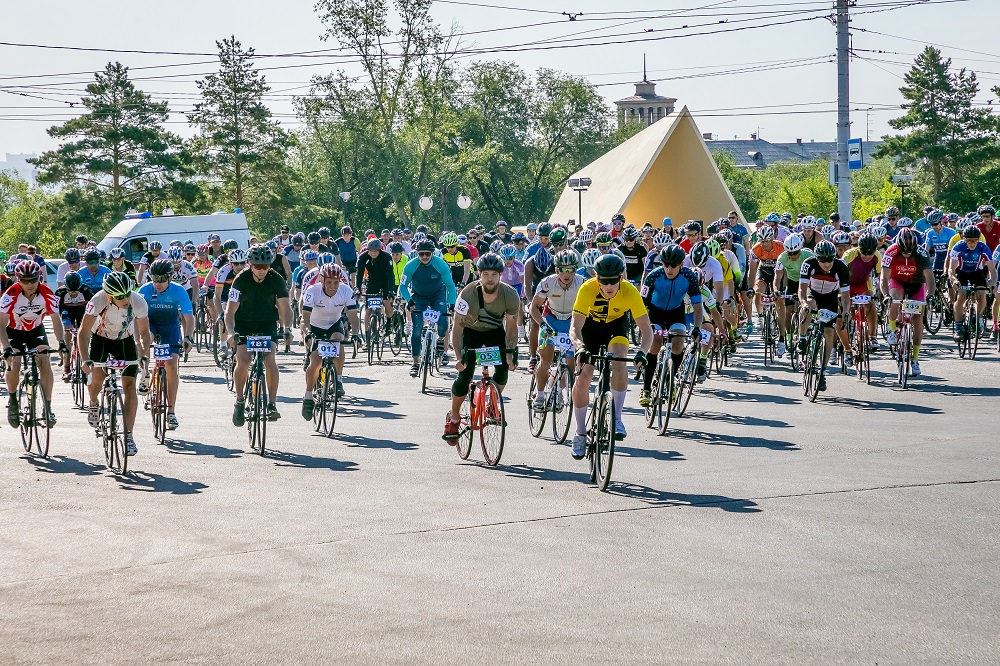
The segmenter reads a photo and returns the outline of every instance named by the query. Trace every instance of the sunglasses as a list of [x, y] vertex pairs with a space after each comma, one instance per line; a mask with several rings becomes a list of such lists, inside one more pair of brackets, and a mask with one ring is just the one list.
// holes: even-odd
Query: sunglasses
[[87, 263], [87, 265], [97, 265], [101, 262], [98, 260], [89, 260], [85, 263]]
[[234, 267], [240, 267], [245, 266], [246, 262], [230, 262], [230, 265]]
[[19, 282], [23, 284], [32, 284], [38, 282], [38, 278], [33, 278], [23, 277], [18, 279]]
[[896, 221], [900, 218], [892, 217], [888, 217], [887, 220], [892, 221]]
[[612, 278], [608, 278], [598, 277], [598, 283], [605, 286], [616, 285], [620, 283], [620, 278], [618, 277]]
[[822, 259], [817, 259], [818, 263], [825, 264], [831, 264], [836, 260], [832, 259], [826, 260]]
[[270, 264], [251, 264], [252, 269], [257, 270], [265, 270], [270, 269]]
[[[559, 267], [559, 272], [564, 273], [575, 273], [577, 269], [570, 267], [561, 267], [560, 269]], [[510, 260], [508, 261], [512, 261], [514, 260]]]
[[682, 265], [678, 263], [667, 263], [663, 265], [666, 268], [676, 268]]
[[944, 223], [940, 222], [942, 221], [939, 221], [931, 223], [932, 226], [940, 226]]
[[152, 281], [158, 284], [162, 284], [170, 281], [170, 276], [152, 276]]
[[428, 257], [432, 256], [433, 252], [418, 252], [417, 255], [419, 257]]

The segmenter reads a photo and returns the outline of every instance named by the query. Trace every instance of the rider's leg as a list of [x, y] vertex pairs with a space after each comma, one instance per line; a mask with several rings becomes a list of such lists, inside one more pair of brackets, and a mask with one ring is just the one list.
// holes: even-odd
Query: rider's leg
[[89, 405], [95, 408], [99, 406], [99, 400], [98, 398], [101, 387], [105, 378], [106, 372], [103, 368], [93, 368], [91, 371], [90, 381], [87, 387], [90, 400]]
[[548, 344], [539, 350], [539, 362], [535, 371], [536, 389], [536, 393], [535, 397], [539, 398], [543, 396], [548, 377], [549, 369], [554, 358], [554, 345]]
[[582, 366], [575, 380], [572, 393], [574, 411], [576, 423], [576, 433], [579, 435], [586, 435], [586, 430], [587, 410], [590, 398], [590, 388], [592, 381], [594, 370], [594, 366], [588, 363]]
[[21, 364], [21, 357], [11, 357], [7, 362], [7, 370], [5, 374], [5, 379], [9, 396], [15, 396], [18, 387], [19, 379], [19, 375]]
[[250, 355], [246, 349], [245, 343], [238, 345], [236, 352], [236, 363], [233, 372], [233, 384], [236, 395], [236, 402], [244, 402], [243, 390], [249, 369]]
[[122, 376], [122, 386], [124, 394], [125, 426], [129, 433], [133, 432], [136, 418], [138, 403], [138, 399], [135, 388], [135, 377], [131, 376]]
[[[628, 380], [628, 370], [624, 361], [613, 361], [611, 368], [612, 373], [610, 385], [614, 399], [615, 407], [615, 413], [618, 421], [622, 421], [622, 412], [627, 392]], [[613, 343], [608, 346], [609, 352], [616, 357], [626, 357], [628, 353], [628, 347], [627, 343]]]
[[658, 363], [657, 359], [664, 339], [659, 335], [655, 335], [651, 343], [650, 349], [647, 355], [647, 365], [643, 375], [643, 380], [644, 390], [649, 391], [651, 388], [651, 382], [656, 373]]
[[312, 351], [309, 357], [309, 364], [306, 369], [305, 374], [305, 389], [304, 398], [308, 399], [312, 398], [313, 392], [313, 388], [317, 380], [321, 365], [320, 357], [317, 351]]
[[167, 389], [167, 401], [168, 413], [172, 413], [175, 411], [177, 395], [179, 388], [179, 356], [173, 353], [171, 357], [165, 364], [165, 368]]
[[266, 382], [269, 399], [269, 404], [273, 404], [276, 401], [280, 375], [276, 360], [276, 350], [273, 344], [271, 351], [264, 356], [264, 362]]

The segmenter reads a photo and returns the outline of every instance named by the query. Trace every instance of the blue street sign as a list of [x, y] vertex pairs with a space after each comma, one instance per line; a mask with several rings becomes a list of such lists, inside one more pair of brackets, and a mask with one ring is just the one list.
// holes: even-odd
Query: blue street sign
[[862, 146], [862, 140], [859, 138], [855, 139], [849, 139], [847, 144], [848, 148], [849, 169], [854, 170], [860, 169], [863, 167]]

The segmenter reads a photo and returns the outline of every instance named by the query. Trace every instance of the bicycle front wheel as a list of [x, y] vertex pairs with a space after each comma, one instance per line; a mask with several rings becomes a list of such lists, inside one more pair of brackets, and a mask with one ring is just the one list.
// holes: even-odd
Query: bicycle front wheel
[[690, 400], [696, 380], [697, 368], [697, 353], [689, 353], [684, 356], [678, 376], [673, 379], [678, 383], [676, 400], [674, 404], [676, 415], [683, 416]]
[[547, 408], [540, 413], [535, 410], [533, 404], [537, 389], [536, 376], [532, 374], [529, 390], [526, 399], [527, 400], [529, 429], [533, 437], [538, 438], [543, 430], [548, 412]]
[[154, 436], [158, 443], [162, 445], [165, 441], [167, 402], [167, 386], [165, 373], [165, 369], [161, 367], [155, 370], [153, 392], [153, 399], [152, 416], [154, 428]]
[[572, 395], [573, 375], [567, 366], [563, 365], [556, 376], [556, 383], [552, 391], [553, 404], [551, 405], [552, 411], [552, 427], [554, 440], [558, 444], [564, 443], [567, 439], [573, 418]]
[[611, 391], [605, 391], [601, 396], [598, 403], [597, 421], [595, 432], [593, 459], [594, 475], [599, 491], [606, 492], [610, 479], [613, 463], [615, 440], [615, 419], [613, 395]]
[[339, 400], [337, 389], [338, 383], [338, 377], [336, 368], [331, 362], [324, 373], [322, 393], [322, 407], [323, 413], [324, 433], [327, 438], [331, 438], [334, 436]]
[[121, 393], [117, 391], [109, 391], [104, 401], [104, 421], [103, 436], [106, 462], [109, 468], [118, 475], [127, 473], [128, 460], [126, 444], [126, 435], [123, 423], [124, 413]]
[[494, 381], [489, 380], [479, 392], [477, 410], [481, 410], [480, 425], [480, 440], [485, 460], [490, 466], [496, 466], [499, 462], [503, 451], [506, 425], [504, 407], [502, 397], [498, 387]]
[[460, 433], [456, 443], [456, 449], [458, 454], [462, 460], [467, 460], [471, 452], [473, 436], [473, 413], [472, 403], [475, 398], [474, 389], [470, 389], [469, 393], [463, 401], [460, 410]]

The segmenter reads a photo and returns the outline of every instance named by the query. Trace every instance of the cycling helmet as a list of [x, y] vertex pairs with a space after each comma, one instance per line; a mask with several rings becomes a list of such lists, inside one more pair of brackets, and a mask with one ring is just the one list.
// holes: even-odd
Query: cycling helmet
[[426, 234], [422, 232], [416, 232], [413, 236], [413, 242], [415, 243], [426, 238]]
[[501, 248], [500, 253], [501, 257], [505, 260], [513, 260], [516, 256], [516, 249], [511, 245], [506, 245]]
[[198, 255], [203, 256], [208, 255], [210, 248], [206, 242], [205, 244], [201, 244], [197, 246], [196, 251]]
[[173, 268], [171, 263], [168, 259], [160, 258], [152, 262], [149, 269], [150, 276], [170, 277], [173, 273]]
[[624, 229], [622, 233], [622, 238], [627, 241], [630, 240], [637, 240], [640, 236], [640, 232], [633, 227], [629, 226]]
[[542, 273], [548, 273], [551, 269], [553, 265], [552, 255], [548, 251], [541, 247], [533, 256], [533, 262], [535, 269]]
[[768, 223], [772, 223], [776, 224], [780, 222], [781, 219], [777, 213], [773, 212], [765, 216], [764, 222]]
[[490, 245], [490, 252], [495, 253], [499, 255], [504, 246], [503, 239], [495, 239]]
[[661, 250], [659, 254], [659, 262], [664, 265], [670, 264], [681, 265], [686, 257], [684, 251], [680, 246], [674, 245], [669, 245]]
[[82, 285], [82, 277], [76, 272], [71, 271], [65, 275], [65, 285], [67, 290], [75, 292], [75, 291], [79, 291]]
[[810, 229], [815, 229], [816, 225], [816, 219], [812, 216], [808, 216], [803, 217], [800, 223], [803, 230]]
[[950, 221], [954, 222], [960, 219], [960, 215], [957, 213], [952, 212], [947, 215], [947, 219]]
[[912, 227], [914, 223], [912, 219], [908, 217], [903, 217], [899, 219], [897, 223], [899, 227], [904, 228], [908, 227]]
[[221, 241], [221, 237], [219, 234], [215, 233], [210, 233], [207, 237], [207, 241], [210, 243], [214, 241]]
[[18, 263], [22, 260], [12, 259], [7, 262], [4, 268], [4, 273], [9, 276], [14, 276]]
[[601, 232], [596, 235], [595, 239], [595, 243], [599, 246], [603, 245], [606, 246], [612, 244], [612, 235], [608, 232]]
[[708, 249], [712, 256], [717, 258], [722, 253], [721, 244], [714, 237], [709, 239], [706, 243]]
[[115, 247], [110, 250], [109, 255], [111, 259], [117, 259], [125, 257], [125, 250], [120, 247]]
[[0, 250], [0, 263], [3, 263], [7, 261], [7, 254], [4, 250]]
[[529, 230], [533, 231], [537, 231], [538, 227], [539, 226], [535, 223], [529, 223], [526, 225], [526, 229]]
[[873, 235], [869, 233], [863, 233], [858, 240], [858, 246], [861, 254], [868, 256], [874, 254], [877, 248], [878, 242], [877, 238]]
[[774, 228], [768, 226], [764, 226], [758, 230], [758, 236], [759, 240], [764, 241], [769, 241], [775, 239], [775, 232]]
[[831, 261], [835, 259], [837, 255], [835, 245], [828, 240], [818, 242], [813, 251], [817, 259], [821, 261]]
[[887, 234], [886, 228], [880, 225], [876, 225], [871, 233], [878, 241], [882, 241], [886, 238]]
[[624, 215], [620, 213], [619, 213], [617, 214], [616, 214], [611, 218], [613, 223], [614, 222], [619, 221], [623, 223], [626, 221]]
[[595, 271], [598, 278], [620, 278], [625, 269], [625, 264], [623, 260], [615, 254], [608, 254], [602, 256], [597, 262], [595, 266]]
[[693, 268], [692, 271], [698, 279], [698, 283], [701, 287], [707, 285], [709, 281], [707, 273], [701, 269], [697, 268]]
[[978, 207], [977, 212], [979, 215], [986, 214], [994, 215], [995, 217], [996, 212], [995, 208], [988, 204], [986, 205], [982, 205]]
[[107, 258], [107, 253], [103, 250], [98, 250], [99, 255], [99, 259], [101, 262], [105, 262]]
[[391, 230], [391, 235], [396, 236], [402, 236], [403, 234], [403, 230], [399, 228], [393, 228], [395, 229]]
[[898, 208], [894, 206], [889, 206], [885, 211], [884, 216], [887, 218], [891, 217], [894, 218], [899, 218], [900, 212]]
[[721, 244], [725, 244], [734, 242], [734, 236], [731, 230], [727, 229], [723, 229], [715, 236]]
[[822, 227], [826, 225], [826, 221], [824, 218], [820, 217], [816, 219], [816, 224], [818, 227]]
[[315, 232], [310, 232], [307, 237], [307, 240], [310, 245], [314, 244], [318, 244], [321, 242], [322, 238], [319, 233]]
[[918, 241], [917, 236], [913, 230], [908, 228], [903, 228], [896, 237], [896, 243], [898, 246], [900, 251], [905, 255], [911, 255], [916, 251]]
[[319, 266], [323, 266], [332, 263], [336, 263], [335, 256], [331, 253], [325, 252], [319, 254], [318, 258], [318, 262]]
[[416, 243], [415, 249], [419, 252], [433, 252], [436, 248], [434, 242], [429, 239], [425, 238], [420, 240]]
[[342, 266], [334, 262], [335, 263], [327, 263], [320, 267], [318, 274], [319, 278], [323, 280], [330, 278], [334, 279], [339, 282], [342, 280], [343, 274]]
[[835, 233], [831, 239], [835, 245], [842, 245], [847, 244], [848, 246], [851, 242], [850, 234], [844, 231], [839, 231]]
[[450, 247], [455, 246], [459, 243], [459, 239], [458, 235], [453, 232], [445, 232], [441, 237], [440, 241], [442, 246], [446, 247]]
[[653, 239], [654, 248], [661, 248], [673, 242], [669, 234], [660, 232], [660, 233], [655, 235]]
[[27, 278], [29, 279], [33, 278], [38, 279], [40, 276], [41, 268], [37, 262], [30, 260], [20, 260], [15, 269], [15, 276], [19, 279]]
[[701, 234], [701, 226], [698, 222], [690, 221], [684, 228], [686, 233], [696, 233]]
[[121, 299], [128, 298], [133, 290], [133, 283], [130, 277], [125, 272], [112, 272], [105, 277], [103, 281], [103, 290], [110, 298]]
[[[227, 256], [229, 263], [245, 263], [247, 257], [245, 251], [237, 248], [229, 252]], [[310, 259], [315, 260], [317, 254], [315, 251], [311, 251], [313, 256]], [[303, 259], [309, 260], [310, 258], [304, 252]]]
[[580, 240], [576, 240], [571, 244], [571, 248], [579, 254], [582, 254], [587, 248], [587, 244]]
[[793, 254], [802, 250], [805, 244], [804, 237], [800, 234], [794, 233], [785, 238], [784, 245], [785, 251], [790, 254]]
[[966, 239], [979, 239], [982, 235], [980, 230], [977, 226], [973, 225], [969, 225], [964, 229], [962, 233], [962, 237]]
[[512, 242], [527, 242], [527, 238], [523, 232], [517, 232], [512, 235]]
[[489, 252], [479, 258], [476, 265], [478, 271], [481, 273], [485, 271], [489, 271], [502, 272], [504, 268], [503, 260], [497, 253]]
[[[465, 245], [468, 241], [468, 239], [466, 235], [462, 234], [458, 234], [457, 237], [457, 244], [460, 244]], [[444, 245], [443, 241], [441, 245]], [[449, 245], [445, 245], [446, 248]]]
[[162, 250], [162, 242], [155, 240], [149, 242], [148, 247], [150, 251], [158, 250]]
[[594, 237], [594, 233], [589, 229], [583, 231], [580, 235], [579, 239], [585, 243], [589, 243], [593, 242]]
[[566, 240], [566, 230], [560, 227], [556, 227], [552, 229], [549, 235], [550, 241], [553, 245], [562, 245]]
[[823, 226], [821, 230], [821, 234], [826, 240], [830, 240], [837, 229], [832, 225], [827, 224]]
[[550, 235], [552, 231], [552, 225], [548, 223], [543, 223], [538, 226], [537, 231], [537, 235], [540, 236], [545, 237]]
[[583, 253], [582, 262], [583, 267], [590, 271], [594, 270], [597, 262], [603, 255], [600, 250], [593, 248], [589, 248]]
[[377, 239], [372, 239], [367, 243], [364, 250], [369, 252], [374, 250], [381, 251], [385, 248], [384, 247], [381, 241]]
[[555, 264], [557, 268], [572, 267], [574, 270], [579, 267], [580, 257], [578, 253], [574, 250], [564, 250], [555, 255]]
[[331, 235], [329, 228], [324, 226], [318, 229], [318, 232], [322, 239], [323, 238], [329, 238]]
[[971, 224], [978, 224], [983, 221], [981, 217], [977, 212], [972, 212], [967, 215], [967, 218]]
[[185, 245], [183, 249], [185, 253], [192, 253], [197, 252], [197, 247], [194, 243], [189, 243]]
[[183, 260], [184, 254], [182, 248], [171, 247], [167, 254], [169, 259], [172, 263], [177, 264]]
[[266, 265], [270, 266], [273, 262], [275, 257], [274, 251], [266, 245], [258, 244], [251, 247], [248, 255], [249, 263], [257, 265]]
[[696, 267], [704, 267], [711, 255], [707, 245], [705, 242], [699, 242], [693, 246], [690, 253], [691, 263]]
[[405, 248], [402, 243], [398, 242], [393, 242], [389, 247], [389, 252], [392, 254], [399, 254], [403, 253]]
[[170, 241], [169, 246], [171, 248], [183, 248], [183, 243], [179, 240], [175, 239]]
[[781, 214], [779, 219], [779, 223], [786, 225], [790, 223], [792, 219], [792, 215], [788, 211]]
[[74, 263], [79, 262], [81, 257], [78, 248], [68, 248], [65, 253], [65, 260], [69, 263]]
[[99, 250], [94, 249], [89, 249], [84, 256], [84, 260], [87, 262], [97, 261], [99, 262], [101, 258]]
[[941, 210], [933, 210], [926, 216], [927, 222], [933, 225], [937, 222], [942, 221], [944, 216]]
[[231, 250], [239, 248], [239, 243], [234, 239], [227, 239], [223, 245], [223, 250], [227, 252]]

